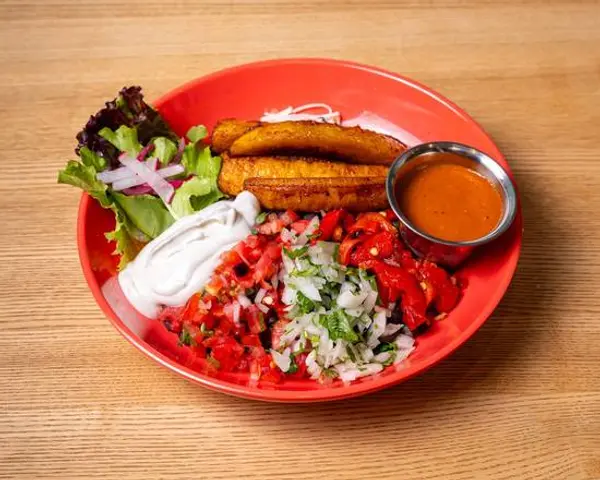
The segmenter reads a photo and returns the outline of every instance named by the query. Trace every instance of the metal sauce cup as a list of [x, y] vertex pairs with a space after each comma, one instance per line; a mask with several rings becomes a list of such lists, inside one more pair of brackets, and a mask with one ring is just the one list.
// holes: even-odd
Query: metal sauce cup
[[[413, 252], [420, 257], [452, 268], [456, 267], [466, 259], [476, 247], [489, 243], [504, 233], [510, 226], [515, 218], [517, 207], [517, 198], [514, 185], [507, 173], [496, 161], [486, 154], [469, 146], [452, 142], [432, 142], [425, 144], [421, 144], [407, 150], [394, 161], [389, 170], [386, 183], [386, 191], [388, 200], [393, 210], [401, 222], [401, 235]], [[455, 163], [472, 169], [484, 176], [495, 186], [502, 195], [503, 203], [503, 213], [496, 227], [486, 235], [475, 240], [460, 242], [448, 241], [436, 238], [416, 228], [408, 219], [401, 210], [395, 196], [397, 181], [416, 168], [423, 168], [426, 164]], [[435, 155], [447, 153], [452, 155]]]

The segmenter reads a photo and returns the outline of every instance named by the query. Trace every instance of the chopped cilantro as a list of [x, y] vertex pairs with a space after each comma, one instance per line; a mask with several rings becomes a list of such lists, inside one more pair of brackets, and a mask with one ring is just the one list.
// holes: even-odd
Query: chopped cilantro
[[205, 323], [202, 323], [200, 327], [200, 331], [203, 335], [207, 336], [211, 336], [214, 334], [214, 330], [210, 330], [206, 327]]
[[267, 212], [262, 212], [256, 217], [255, 224], [258, 225], [264, 223], [267, 217]]
[[306, 269], [302, 270], [296, 269], [293, 270], [290, 275], [294, 277], [303, 277], [314, 276], [318, 274], [319, 272], [319, 268], [313, 265], [311, 265]]
[[286, 249], [288, 248], [283, 247], [283, 251], [287, 257], [291, 259], [295, 259], [300, 257], [307, 253], [308, 249], [308, 245], [300, 248], [292, 250]]
[[191, 334], [184, 328], [180, 333], [179, 338], [178, 345], [180, 346], [184, 345], [189, 346], [194, 346], [195, 342]]
[[320, 320], [324, 327], [327, 328], [331, 340], [337, 340], [342, 339], [351, 342], [356, 342], [359, 338], [353, 327], [353, 320], [342, 310], [335, 310], [329, 314], [321, 316]]
[[220, 369], [220, 362], [211, 355], [207, 357], [207, 362], [211, 364], [216, 370]]
[[313, 311], [317, 308], [316, 303], [303, 294], [302, 292], [298, 291], [296, 297], [296, 303], [301, 313], [305, 314], [309, 313]]
[[374, 353], [377, 354], [385, 352], [393, 352], [397, 351], [397, 347], [395, 343], [383, 343], [379, 345], [374, 349]]
[[298, 370], [298, 366], [295, 361], [293, 357], [291, 357], [290, 367], [289, 368], [285, 373], [289, 374], [296, 373]]

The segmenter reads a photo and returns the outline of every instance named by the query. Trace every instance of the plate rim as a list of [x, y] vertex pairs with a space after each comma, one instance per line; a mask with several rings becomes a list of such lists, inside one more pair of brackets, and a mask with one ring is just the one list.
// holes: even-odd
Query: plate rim
[[[394, 386], [425, 372], [448, 357], [474, 335], [495, 311], [511, 283], [516, 271], [522, 248], [523, 234], [523, 223], [520, 198], [517, 188], [517, 212], [512, 229], [516, 229], [513, 249], [505, 264], [509, 269], [499, 285], [497, 291], [477, 317], [462, 334], [429, 357], [418, 368], [408, 367], [395, 371], [383, 377], [333, 388], [326, 387], [308, 390], [293, 390], [263, 389], [248, 386], [209, 376], [184, 366], [156, 350], [141, 339], [126, 326], [110, 306], [104, 296], [92, 270], [90, 255], [87, 249], [86, 219], [90, 203], [94, 201], [86, 192], [82, 193], [79, 204], [77, 220], [77, 244], [80, 263], [87, 283], [96, 301], [107, 318], [125, 339], [149, 358], [164, 367], [188, 380], [212, 390], [242, 398], [272, 402], [295, 403], [319, 402], [340, 400], [360, 396]], [[322, 58], [280, 58], [246, 63], [219, 70], [188, 81], [159, 97], [152, 105], [157, 109], [174, 97], [198, 84], [247, 69], [290, 64], [303, 64], [308, 66], [333, 65], [346, 68], [357, 69], [393, 80], [418, 90], [448, 107], [455, 113], [477, 127], [494, 148], [493, 156], [501, 159], [513, 181], [514, 176], [506, 160], [489, 134], [483, 129], [481, 125], [456, 104], [425, 85], [399, 74], [377, 67], [351, 61]]]

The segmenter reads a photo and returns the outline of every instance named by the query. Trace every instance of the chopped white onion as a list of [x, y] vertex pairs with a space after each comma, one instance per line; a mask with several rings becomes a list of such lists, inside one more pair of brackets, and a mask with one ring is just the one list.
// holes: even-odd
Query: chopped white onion
[[239, 327], [240, 323], [241, 305], [237, 301], [233, 301], [235, 302], [232, 302], [233, 308], [233, 320], [234, 324], [238, 325]]
[[403, 328], [403, 324], [396, 324], [388, 323], [385, 328], [383, 333], [382, 336], [388, 336], [396, 334], [399, 331]]
[[252, 303], [249, 298], [245, 295], [243, 294], [239, 294], [237, 298], [238, 301], [242, 308], [247, 308], [252, 305]]
[[263, 314], [267, 314], [269, 312], [269, 308], [266, 305], [262, 304], [257, 304], [257, 306], [261, 311]]
[[367, 292], [361, 292], [354, 294], [350, 291], [347, 291], [340, 293], [337, 299], [337, 303], [341, 308], [348, 309], [355, 309], [359, 307], [364, 301], [367, 298], [368, 294]]
[[256, 295], [254, 302], [254, 303], [258, 304], [261, 303], [267, 292], [267, 290], [263, 288], [261, 288]]
[[274, 362], [279, 368], [282, 372], [286, 372], [290, 369], [291, 363], [291, 352], [290, 348], [286, 348], [281, 354], [275, 350], [270, 351]]

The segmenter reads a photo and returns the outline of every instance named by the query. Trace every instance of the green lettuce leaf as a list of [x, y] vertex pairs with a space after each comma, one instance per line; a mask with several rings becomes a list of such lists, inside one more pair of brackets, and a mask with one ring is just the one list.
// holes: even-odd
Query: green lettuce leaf
[[211, 181], [207, 178], [193, 177], [181, 185], [177, 190], [170, 205], [171, 211], [176, 218], [180, 218], [184, 216], [192, 214], [199, 210], [198, 204], [203, 202], [201, 200], [212, 192], [212, 188]]
[[195, 211], [199, 211], [225, 197], [225, 195], [217, 188], [213, 188], [210, 193], [202, 196], [197, 195], [190, 197], [190, 202]]
[[151, 239], [155, 238], [167, 229], [175, 220], [160, 198], [149, 195], [141, 195], [129, 196], [116, 192], [110, 193], [115, 202], [124, 213], [131, 224], [145, 235]]
[[204, 125], [198, 125], [190, 128], [187, 133], [186, 136], [192, 143], [196, 143], [204, 139], [208, 135], [208, 131]]
[[101, 129], [98, 133], [100, 136], [109, 142], [121, 152], [125, 152], [129, 155], [133, 157], [137, 156], [143, 147], [138, 140], [137, 129], [129, 127], [125, 125], [121, 125], [115, 132], [106, 127]]
[[97, 170], [91, 165], [86, 165], [76, 161], [70, 160], [64, 170], [59, 171], [58, 178], [58, 183], [67, 184], [80, 188], [86, 192], [100, 203], [105, 208], [110, 206], [112, 202], [107, 193], [107, 185], [96, 178]]
[[90, 148], [83, 146], [79, 151], [79, 155], [83, 164], [95, 168], [96, 172], [100, 172], [106, 169], [107, 165], [107, 160], [89, 149]]
[[114, 241], [117, 245], [112, 255], [119, 255], [120, 259], [118, 269], [122, 270], [130, 261], [134, 260], [138, 253], [149, 239], [145, 239], [143, 234], [136, 229], [129, 221], [125, 215], [115, 203], [111, 208], [115, 212], [116, 225], [114, 230], [105, 234], [105, 237], [110, 241]]
[[176, 144], [171, 140], [165, 137], [158, 137], [153, 139], [153, 143], [155, 147], [152, 155], [158, 158], [161, 165], [165, 166], [170, 162], [177, 152], [178, 149]]
[[190, 203], [196, 212], [226, 196], [219, 190], [217, 181], [221, 166], [221, 158], [217, 156], [212, 156], [211, 152], [209, 147], [203, 147], [197, 143], [191, 143], [185, 146], [182, 158], [182, 163], [188, 174], [192, 174], [197, 176], [197, 178], [208, 180], [211, 189], [206, 194], [202, 195], [197, 194], [190, 198]]

